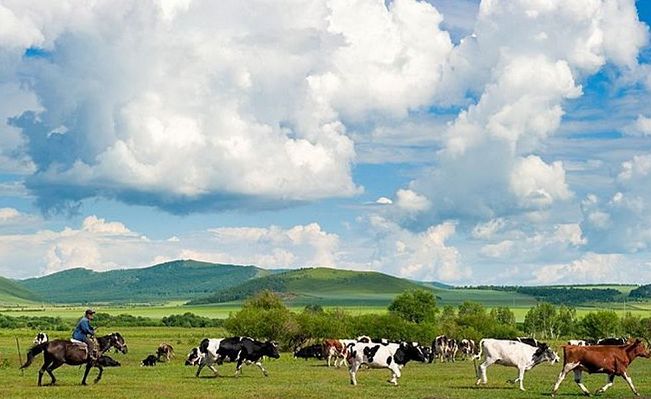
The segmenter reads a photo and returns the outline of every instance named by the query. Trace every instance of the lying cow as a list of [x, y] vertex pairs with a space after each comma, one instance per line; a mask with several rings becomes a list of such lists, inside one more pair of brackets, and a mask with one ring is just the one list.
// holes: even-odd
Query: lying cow
[[151, 367], [155, 366], [158, 360], [157, 356], [153, 355], [149, 355], [144, 359], [142, 360], [140, 365], [141, 367], [145, 366], [147, 367]]
[[311, 345], [303, 348], [297, 348], [294, 352], [294, 358], [303, 358], [306, 360], [310, 358], [315, 358], [319, 360], [323, 360], [323, 346], [320, 344]]
[[161, 362], [163, 358], [165, 361], [169, 362], [174, 356], [174, 351], [173, 347], [169, 344], [165, 343], [161, 343], [157, 349], [156, 353], [157, 361]]
[[121, 365], [118, 361], [106, 355], [101, 355], [97, 360], [96, 364], [101, 367], [120, 367]]
[[33, 341], [34, 346], [35, 345], [38, 345], [48, 342], [48, 338], [47, 334], [43, 332], [39, 332], [35, 337]]
[[597, 344], [597, 341], [596, 341], [592, 339], [583, 339], [579, 340], [570, 340], [566, 343], [569, 345], [580, 346], [588, 346]]
[[393, 343], [384, 344], [372, 343], [357, 343], [350, 345], [348, 355], [350, 379], [352, 385], [357, 385], [356, 374], [362, 364], [366, 364], [371, 368], [387, 368], [391, 370], [391, 378], [389, 382], [398, 386], [398, 380], [401, 375], [401, 368], [411, 360], [423, 362], [427, 362], [427, 357], [423, 352], [421, 347], [416, 343], [408, 343], [404, 342], [399, 344]]
[[483, 351], [486, 354], [484, 362], [477, 368], [477, 385], [482, 384], [487, 384], [486, 370], [490, 365], [495, 364], [517, 368], [519, 372], [518, 376], [513, 382], [519, 382], [519, 388], [523, 391], [525, 390], [523, 385], [524, 373], [537, 365], [546, 361], [553, 363], [560, 361], [558, 356], [546, 343], [538, 343], [538, 346], [533, 346], [519, 341], [509, 340], [487, 339], [482, 339], [479, 344], [480, 351], [473, 359], [481, 359]]
[[629, 366], [636, 357], [643, 357], [647, 358], [651, 357], [651, 353], [645, 348], [643, 343], [639, 339], [624, 346], [606, 345], [599, 345], [583, 347], [579, 346], [563, 346], [564, 356], [564, 361], [563, 368], [553, 389], [552, 396], [556, 394], [560, 385], [570, 371], [574, 371], [574, 377], [575, 381], [583, 393], [589, 396], [590, 392], [582, 382], [582, 372], [586, 371], [589, 373], [604, 373], [608, 375], [608, 383], [601, 388], [595, 393], [599, 394], [604, 392], [613, 385], [615, 376], [621, 376], [628, 384], [634, 395], [639, 396], [627, 371]]
[[596, 343], [596, 345], [623, 345], [627, 344], [628, 340], [627, 338], [623, 337], [607, 337], [609, 338], [605, 338], [599, 339]]

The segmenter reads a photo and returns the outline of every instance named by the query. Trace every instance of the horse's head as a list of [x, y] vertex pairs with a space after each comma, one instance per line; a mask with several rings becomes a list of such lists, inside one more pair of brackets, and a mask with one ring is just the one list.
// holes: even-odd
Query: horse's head
[[127, 354], [128, 350], [127, 344], [126, 343], [124, 339], [119, 332], [115, 332], [111, 334], [110, 333], [109, 339], [110, 337], [110, 345], [112, 346], [124, 354]]

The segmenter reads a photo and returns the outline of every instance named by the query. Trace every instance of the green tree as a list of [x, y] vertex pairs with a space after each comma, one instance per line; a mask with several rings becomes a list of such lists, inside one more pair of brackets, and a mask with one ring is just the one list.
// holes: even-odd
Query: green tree
[[629, 337], [638, 338], [647, 338], [649, 334], [646, 324], [641, 318], [640, 316], [636, 316], [629, 312], [628, 312], [620, 319], [621, 331]]
[[484, 335], [489, 335], [491, 330], [494, 326], [495, 323], [482, 304], [474, 302], [466, 301], [459, 306], [458, 310], [457, 323], [461, 329], [470, 327]]
[[406, 291], [396, 297], [388, 308], [390, 312], [408, 321], [416, 323], [421, 323], [427, 321], [434, 321], [438, 310], [436, 306], [436, 299], [432, 291], [420, 289]]
[[554, 339], [558, 337], [560, 333], [558, 323], [558, 313], [557, 309], [554, 305], [547, 303], [540, 303], [530, 309], [525, 316], [524, 327], [525, 332], [533, 336], [536, 336], [542, 338], [549, 338]]
[[556, 320], [556, 327], [558, 332], [558, 336], [569, 337], [574, 336], [577, 331], [577, 325], [578, 321], [575, 308], [563, 305], [558, 308], [558, 314]]
[[507, 307], [497, 307], [490, 310], [490, 317], [498, 323], [498, 324], [510, 326], [515, 326], [516, 322], [515, 314]]
[[585, 336], [595, 339], [618, 335], [620, 328], [620, 321], [616, 313], [610, 310], [605, 311], [591, 312], [584, 316], [580, 323], [580, 327]]

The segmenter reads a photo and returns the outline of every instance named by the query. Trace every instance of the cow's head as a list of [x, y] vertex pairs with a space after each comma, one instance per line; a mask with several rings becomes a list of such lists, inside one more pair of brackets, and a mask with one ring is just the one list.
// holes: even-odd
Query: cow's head
[[264, 345], [263, 349], [264, 353], [263, 354], [269, 357], [276, 359], [278, 359], [280, 356], [278, 348], [278, 344], [274, 341], [267, 341]]
[[199, 347], [195, 347], [190, 351], [186, 359], [185, 364], [187, 366], [194, 366], [200, 363], [203, 358], [205, 355], [200, 351]]
[[427, 346], [422, 346], [421, 349], [425, 357], [427, 362], [431, 363], [433, 358], [432, 348]]
[[422, 362], [428, 362], [428, 356], [424, 353], [423, 348], [416, 342], [402, 342], [400, 345], [405, 354], [405, 360], [412, 360]]
[[541, 362], [547, 361], [553, 364], [559, 362], [560, 359], [554, 350], [545, 343], [539, 343], [536, 351], [533, 356], [535, 361], [538, 363], [543, 363]]
[[647, 358], [651, 357], [651, 351], [646, 348], [644, 344], [640, 339], [637, 339], [629, 345], [633, 345], [632, 346], [627, 352], [629, 352], [632, 358], [638, 357], [642, 357]]

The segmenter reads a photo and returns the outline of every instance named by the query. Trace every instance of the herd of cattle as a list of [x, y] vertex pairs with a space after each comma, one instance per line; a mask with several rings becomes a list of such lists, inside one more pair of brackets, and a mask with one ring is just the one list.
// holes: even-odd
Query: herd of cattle
[[[518, 369], [518, 376], [512, 383], [519, 383], [519, 388], [524, 391], [524, 376], [525, 372], [544, 362], [557, 363], [560, 359], [550, 346], [533, 338], [521, 337], [510, 340], [486, 338], [477, 343], [471, 339], [455, 339], [440, 335], [428, 347], [417, 342], [397, 341], [360, 336], [354, 339], [325, 339], [321, 342], [303, 345], [294, 350], [294, 357], [306, 359], [314, 358], [326, 362], [328, 367], [347, 365], [351, 384], [357, 385], [357, 373], [361, 366], [372, 368], [388, 368], [391, 372], [390, 383], [397, 385], [403, 368], [409, 361], [428, 362], [455, 362], [457, 358], [474, 360], [477, 378], [476, 385], [487, 384], [486, 370], [492, 363]], [[612, 386], [615, 377], [620, 376], [625, 380], [634, 394], [639, 395], [628, 373], [628, 367], [636, 357], [651, 357], [651, 353], [639, 339], [607, 338], [598, 340], [571, 340], [562, 346], [564, 356], [563, 367], [552, 391], [553, 397], [568, 373], [573, 371], [575, 382], [585, 395], [591, 394], [582, 382], [582, 372], [608, 374], [608, 382], [596, 392], [602, 393]], [[196, 377], [206, 366], [218, 376], [216, 366], [228, 362], [236, 363], [236, 376], [240, 376], [243, 365], [256, 365], [266, 377], [268, 373], [262, 363], [264, 357], [278, 359], [280, 355], [278, 345], [272, 341], [261, 342], [249, 337], [204, 338], [197, 347], [192, 348], [185, 361], [186, 366], [197, 366]], [[141, 362], [141, 366], [153, 366], [160, 361], [169, 361], [175, 354], [170, 344], [161, 344], [154, 355], [149, 355]], [[48, 341], [47, 335], [40, 332], [34, 340], [35, 345]], [[482, 363], [477, 366], [476, 361], [481, 359]]]

